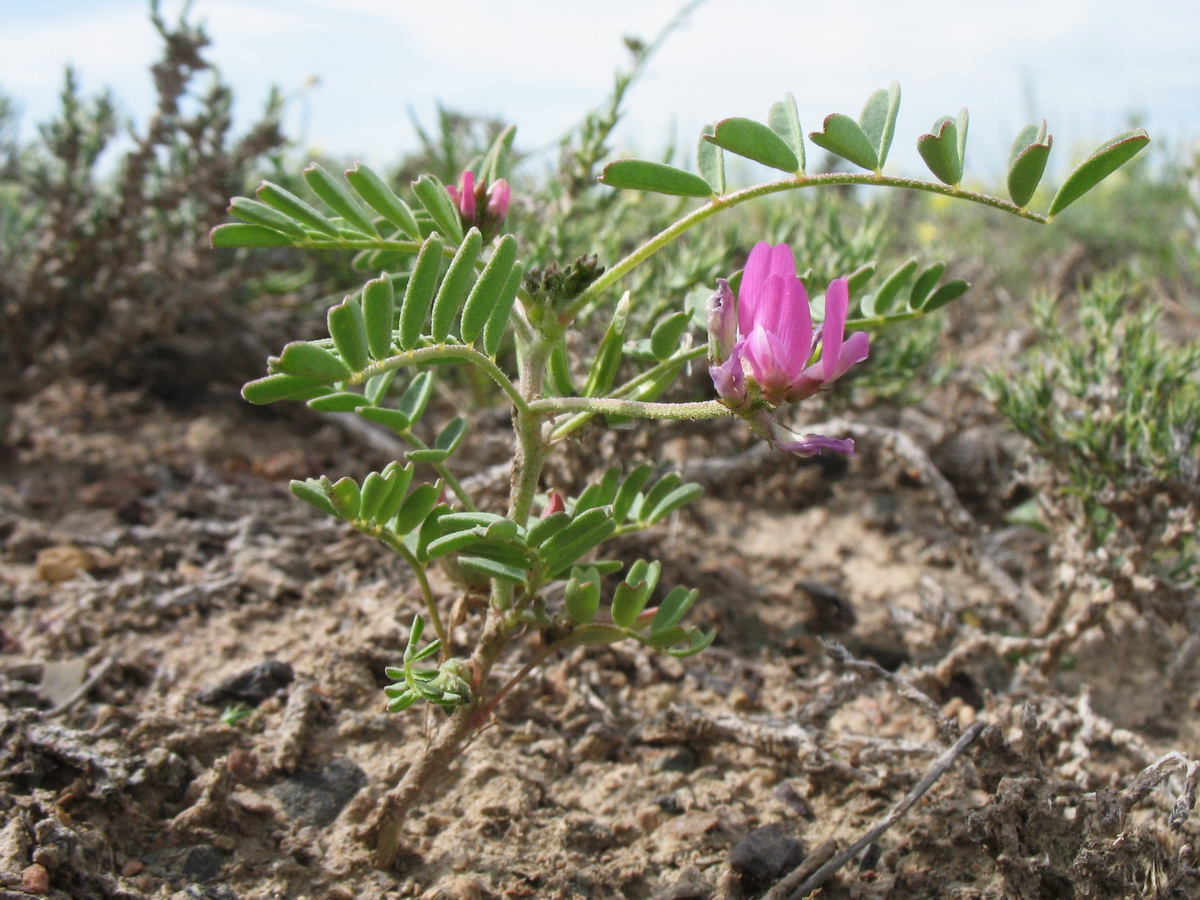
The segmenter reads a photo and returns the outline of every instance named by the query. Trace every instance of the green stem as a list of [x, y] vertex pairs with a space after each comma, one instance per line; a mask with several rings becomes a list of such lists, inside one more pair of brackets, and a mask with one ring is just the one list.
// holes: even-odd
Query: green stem
[[442, 659], [448, 659], [451, 655], [450, 640], [439, 614], [434, 593], [426, 575], [425, 568], [399, 536], [381, 530], [376, 536], [403, 557], [415, 575], [423, 595], [428, 615], [435, 632], [442, 643]]
[[352, 375], [346, 382], [351, 385], [361, 384], [373, 377], [389, 371], [426, 362], [441, 361], [448, 359], [459, 359], [472, 364], [483, 370], [507, 395], [519, 412], [528, 410], [528, 404], [517, 388], [492, 359], [471, 346], [451, 344], [420, 348], [398, 354], [379, 361]]
[[[682, 365], [704, 356], [707, 351], [707, 345], [700, 345], [661, 362], [609, 392], [609, 397], [613, 399], [623, 399], [642, 385], [651, 382], [669, 368]], [[584, 425], [596, 414], [590, 410], [578, 413], [555, 427], [547, 439], [549, 443], [555, 443]]]
[[[444, 461], [437, 463], [428, 463], [443, 482], [459, 500], [463, 505], [465, 510], [473, 512], [478, 511], [478, 507], [449, 468]], [[410, 444], [414, 449], [421, 450], [429, 449], [428, 445], [409, 429], [403, 429], [396, 432], [400, 438]]]
[[560, 322], [569, 323], [585, 307], [626, 274], [688, 230], [725, 209], [766, 195], [804, 188], [837, 185], [867, 185], [902, 188], [955, 197], [997, 209], [1043, 224], [1048, 221], [1046, 217], [1001, 199], [934, 182], [865, 173], [835, 173], [815, 176], [800, 175], [754, 186], [716, 198], [685, 216], [645, 242], [605, 272], [573, 301], [561, 315]]
[[716, 400], [681, 403], [635, 401], [612, 398], [571, 397], [567, 398], [552, 398], [535, 401], [530, 404], [532, 412], [553, 414], [577, 412], [589, 412], [593, 414], [623, 415], [639, 418], [681, 420], [696, 420], [722, 418], [731, 415], [730, 410]]

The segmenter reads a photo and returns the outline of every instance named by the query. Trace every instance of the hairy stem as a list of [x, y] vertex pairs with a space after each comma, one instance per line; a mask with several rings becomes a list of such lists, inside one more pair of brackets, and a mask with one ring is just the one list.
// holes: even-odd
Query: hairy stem
[[[478, 718], [477, 712], [486, 706], [482, 696], [474, 695], [469, 705], [457, 708], [442, 724], [431, 742], [425, 745], [406, 771], [399, 784], [382, 798], [371, 828], [375, 844], [374, 863], [380, 869], [390, 869], [400, 850], [401, 827], [408, 811], [423, 791], [448, 768], [469, 736], [482, 725]], [[485, 683], [490, 669], [507, 644], [511, 633], [504, 616], [493, 611], [487, 617], [484, 629], [471, 660], [475, 682], [480, 685]]]
[[425, 567], [408, 548], [400, 537], [381, 530], [378, 537], [405, 559], [416, 578], [421, 589], [428, 616], [435, 631], [442, 644], [442, 657], [447, 660], [451, 654], [450, 640], [437, 608], [436, 597], [428, 580]]
[[458, 359], [476, 366], [486, 373], [504, 392], [518, 410], [527, 409], [527, 403], [519, 390], [492, 359], [472, 346], [451, 344], [420, 348], [398, 354], [370, 365], [347, 380], [348, 384], [355, 385], [364, 383], [373, 377], [394, 370], [427, 362], [444, 361], [448, 359]]
[[596, 414], [622, 415], [640, 418], [654, 419], [695, 420], [722, 418], [731, 415], [730, 410], [716, 400], [683, 403], [647, 402], [607, 398], [572, 397], [568, 398], [553, 398], [535, 401], [530, 405], [533, 412], [555, 414], [581, 412]]
[[1046, 217], [1019, 207], [1012, 203], [995, 197], [948, 186], [941, 183], [864, 173], [834, 173], [814, 176], [799, 175], [754, 186], [716, 198], [688, 214], [649, 239], [605, 272], [573, 301], [560, 317], [563, 323], [569, 323], [578, 313], [626, 274], [690, 229], [725, 209], [770, 194], [811, 187], [838, 185], [868, 185], [909, 189], [955, 197], [997, 209], [1043, 224], [1048, 221]]

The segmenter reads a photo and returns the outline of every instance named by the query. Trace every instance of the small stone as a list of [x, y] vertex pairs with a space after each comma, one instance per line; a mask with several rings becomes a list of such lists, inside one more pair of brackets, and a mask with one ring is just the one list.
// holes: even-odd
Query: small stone
[[289, 818], [308, 824], [324, 827], [333, 823], [345, 806], [366, 783], [368, 779], [362, 769], [348, 759], [334, 759], [316, 769], [302, 771], [275, 785], [271, 790], [280, 801]]
[[652, 900], [709, 900], [713, 895], [713, 887], [702, 879], [694, 879], [688, 878], [661, 890], [653, 895]]
[[225, 885], [199, 884], [191, 884], [182, 891], [172, 896], [171, 900], [238, 900], [237, 896], [232, 889]]
[[239, 747], [231, 750], [226, 760], [226, 767], [236, 782], [243, 784], [249, 783], [254, 779], [257, 769], [257, 757], [252, 751]]
[[465, 876], [457, 876], [449, 879], [442, 884], [430, 889], [421, 895], [421, 900], [482, 900], [493, 895], [487, 889], [485, 884], [477, 878]]
[[776, 786], [771, 792], [771, 796], [783, 803], [795, 814], [809, 821], [815, 820], [815, 815], [808, 801], [800, 795], [792, 783], [785, 781]]
[[801, 841], [787, 833], [779, 822], [755, 828], [733, 847], [728, 858], [730, 867], [741, 874], [743, 885], [753, 892], [765, 889], [803, 862], [806, 855]]
[[22, 872], [21, 878], [22, 882], [22, 890], [31, 894], [44, 894], [48, 892], [50, 887], [50, 877], [49, 872], [44, 866], [35, 863], [25, 868]]
[[651, 766], [652, 772], [680, 772], [686, 774], [694, 771], [699, 764], [699, 758], [696, 752], [689, 747], [684, 746], [664, 754], [655, 759]]
[[45, 548], [37, 553], [35, 565], [37, 577], [52, 584], [56, 584], [67, 581], [75, 577], [81, 572], [86, 571], [92, 567], [93, 559], [86, 551], [73, 545], [63, 545]]
[[239, 702], [256, 707], [269, 697], [286, 688], [295, 678], [294, 669], [285, 662], [277, 660], [267, 660], [250, 669], [225, 679], [216, 685], [202, 690], [196, 696], [200, 703], [215, 706]]
[[202, 882], [212, 880], [218, 876], [225, 859], [225, 854], [208, 845], [199, 845], [192, 848], [188, 853], [183, 865], [183, 873], [191, 879]]
[[120, 874], [124, 877], [131, 877], [140, 873], [146, 867], [142, 861], [134, 859], [126, 862], [122, 868]]

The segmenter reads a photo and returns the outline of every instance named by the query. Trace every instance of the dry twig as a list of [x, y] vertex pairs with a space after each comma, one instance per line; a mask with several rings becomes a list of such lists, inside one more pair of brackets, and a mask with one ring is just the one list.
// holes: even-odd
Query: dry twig
[[[850, 846], [821, 866], [795, 889], [793, 896], [807, 897], [866, 847], [875, 841], [906, 814], [912, 807], [953, 765], [985, 728], [985, 722], [976, 722], [965, 731], [958, 741], [936, 760], [931, 768], [912, 790], [889, 812]], [[768, 896], [775, 900], [774, 889]], [[785, 893], [779, 893], [778, 898], [789, 896]]]

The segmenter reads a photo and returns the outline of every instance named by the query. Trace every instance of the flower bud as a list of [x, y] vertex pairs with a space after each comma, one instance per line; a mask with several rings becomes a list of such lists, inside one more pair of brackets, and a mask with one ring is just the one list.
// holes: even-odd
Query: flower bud
[[718, 366], [726, 361], [734, 350], [738, 329], [737, 307], [735, 298], [727, 280], [717, 279], [718, 290], [707, 300], [707, 326], [709, 337], [709, 345], [708, 356], [710, 363]]
[[720, 365], [710, 365], [709, 372], [721, 402], [730, 409], [737, 410], [745, 406], [748, 399], [746, 387], [744, 369], [739, 351], [735, 347], [730, 357]]
[[511, 188], [504, 179], [499, 179], [490, 185], [482, 180], [476, 182], [474, 172], [467, 170], [462, 173], [457, 186], [447, 186], [447, 190], [459, 212], [464, 228], [478, 227], [486, 241], [498, 233], [509, 208], [511, 197]]
[[550, 490], [546, 505], [541, 514], [541, 518], [546, 518], [557, 513], [565, 511], [565, 504], [562, 495], [556, 490]]

